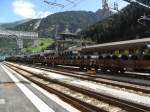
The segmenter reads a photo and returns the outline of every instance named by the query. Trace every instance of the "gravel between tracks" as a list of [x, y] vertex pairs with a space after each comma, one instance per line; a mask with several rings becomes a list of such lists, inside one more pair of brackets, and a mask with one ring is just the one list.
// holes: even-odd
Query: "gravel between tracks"
[[102, 101], [100, 101], [96, 99], [83, 94], [72, 90], [66, 87], [62, 86], [58, 84], [53, 83], [48, 81], [46, 81], [42, 79], [35, 77], [28, 73], [22, 70], [18, 70], [25, 75], [30, 77], [35, 80], [42, 82], [44, 84], [45, 84], [49, 87], [61, 92], [63, 92], [63, 93], [78, 99], [83, 101], [85, 102], [93, 105], [109, 112], [126, 112], [126, 111], [118, 107], [117, 107], [110, 105], [109, 104]]
[[[99, 92], [103, 94], [106, 94], [111, 95], [115, 97], [120, 99], [124, 99], [128, 101], [134, 102], [140, 104], [150, 107], [150, 97], [144, 96], [140, 96], [142, 95], [132, 93], [125, 91], [119, 90], [112, 88], [102, 85], [98, 85], [90, 82], [85, 81], [77, 80], [72, 79], [70, 78], [72, 77], [64, 76], [59, 74], [47, 72], [42, 70], [39, 70], [37, 69], [24, 66], [19, 66], [22, 67], [25, 69], [32, 70], [30, 71], [35, 72], [41, 74], [45, 74], [49, 76], [47, 77], [49, 77], [56, 80], [62, 80], [60, 81], [66, 80], [66, 82], [70, 82], [69, 83], [74, 85], [77, 86], [81, 86], [85, 88], [90, 89], [94, 91]], [[71, 79], [72, 80], [71, 81], [67, 81], [69, 80]]]

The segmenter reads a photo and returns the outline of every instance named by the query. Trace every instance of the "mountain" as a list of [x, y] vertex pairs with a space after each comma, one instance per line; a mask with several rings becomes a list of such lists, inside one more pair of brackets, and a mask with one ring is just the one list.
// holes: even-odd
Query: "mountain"
[[[136, 3], [131, 3], [133, 4], [130, 4], [119, 12], [89, 27], [83, 31], [81, 32], [84, 38], [89, 38], [99, 43], [102, 43], [115, 41], [128, 40], [133, 39], [150, 37], [150, 16], [149, 16], [145, 19], [140, 19], [143, 15], [150, 15], [150, 10]], [[149, 3], [149, 0], [137, 0], [144, 3]], [[140, 23], [138, 21], [139, 19], [141, 20]]]
[[38, 28], [40, 24], [42, 19], [31, 19], [31, 20], [23, 23], [15, 26], [16, 27], [10, 28], [9, 29], [13, 30], [26, 31], [38, 31]]
[[[103, 12], [103, 10], [98, 10], [97, 12], [77, 11], [70, 11], [55, 13], [46, 17], [47, 18], [39, 19], [34, 19], [24, 22], [20, 24], [11, 25], [10, 23], [7, 28], [8, 29], [16, 30], [27, 31], [36, 31], [38, 32], [40, 37], [54, 37], [54, 36], [57, 30], [58, 33], [65, 31], [65, 30], [69, 30], [70, 32], [74, 33], [87, 28], [88, 27], [92, 25], [98, 21], [99, 21], [111, 15], [112, 14], [107, 12]], [[4, 24], [3, 26], [5, 26]]]
[[43, 19], [42, 20], [38, 30], [39, 30], [40, 34], [41, 35], [45, 36], [49, 36], [53, 37], [56, 31], [56, 28], [58, 32], [62, 32], [66, 30], [67, 29], [71, 32], [75, 32], [79, 29], [84, 29], [89, 26], [93, 24], [97, 21], [95, 13], [91, 12], [81, 11], [70, 11], [66, 12], [56, 13], [47, 17]]
[[0, 27], [9, 29], [12, 28], [16, 27], [16, 26], [27, 22], [33, 19], [25, 19], [23, 20], [22, 20], [10, 23], [0, 23]]

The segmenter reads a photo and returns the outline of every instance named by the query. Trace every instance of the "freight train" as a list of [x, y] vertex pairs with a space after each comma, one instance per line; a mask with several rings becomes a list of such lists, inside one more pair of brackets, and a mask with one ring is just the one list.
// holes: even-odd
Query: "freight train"
[[57, 55], [57, 56], [53, 54], [45, 55], [38, 54], [27, 56], [15, 56], [6, 58], [6, 61], [18, 62], [25, 63], [36, 64], [40, 64], [50, 66], [55, 66], [59, 65], [72, 66], [79, 67], [81, 71], [82, 70], [89, 70], [94, 68], [95, 70], [99, 70], [105, 72], [110, 71], [108, 72], [123, 73], [126, 71], [135, 71], [150, 72], [150, 52], [149, 48], [150, 38], [143, 38], [145, 39], [140, 39], [125, 41], [116, 42], [101, 44], [90, 46], [85, 47], [80, 50], [79, 49], [79, 53], [75, 55], [71, 52], [66, 52], [62, 54]]

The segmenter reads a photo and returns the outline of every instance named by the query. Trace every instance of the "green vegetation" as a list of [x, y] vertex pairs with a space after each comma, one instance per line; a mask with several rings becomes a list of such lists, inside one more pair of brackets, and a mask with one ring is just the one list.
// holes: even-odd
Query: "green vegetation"
[[36, 53], [40, 52], [45, 49], [55, 41], [50, 38], [41, 38], [37, 41], [36, 45], [34, 45], [30, 47], [23, 49], [23, 52], [28, 53]]
[[[36, 53], [41, 51], [45, 49], [54, 42], [54, 40], [50, 38], [41, 38], [37, 41], [36, 45], [33, 45], [33, 42], [30, 40], [24, 40], [24, 47], [26, 48], [22, 49], [22, 53], [28, 54], [29, 53]], [[0, 38], [0, 49], [1, 47], [0, 52], [0, 56], [7, 55], [12, 55], [17, 54], [19, 50], [17, 48], [17, 44], [15, 39], [8, 39]]]
[[16, 49], [17, 48], [16, 41], [15, 39], [9, 38], [0, 38], [0, 48], [3, 49]]

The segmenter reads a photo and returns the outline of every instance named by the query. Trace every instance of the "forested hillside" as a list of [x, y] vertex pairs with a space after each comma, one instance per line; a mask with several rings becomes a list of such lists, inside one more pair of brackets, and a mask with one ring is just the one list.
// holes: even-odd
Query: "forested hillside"
[[[137, 4], [138, 3], [134, 3], [129, 5], [122, 10], [116, 14], [108, 18], [103, 21], [101, 21], [91, 26], [82, 32], [82, 35], [86, 38], [90, 38], [93, 40], [98, 42], [99, 43], [109, 42], [116, 41], [133, 39], [137, 38], [141, 38], [150, 37], [150, 21], [146, 20], [142, 21], [144, 23], [143, 25], [139, 23], [138, 22], [137, 20], [142, 17], [145, 13], [145, 15], [150, 15], [150, 9], [144, 7]], [[142, 2], [149, 3], [149, 0], [139, 0]]]
[[83, 29], [93, 24], [97, 21], [96, 18], [96, 17], [95, 13], [91, 12], [81, 11], [70, 11], [66, 12], [56, 13], [47, 17], [43, 19], [42, 20], [38, 30], [39, 30], [40, 35], [43, 36], [48, 36], [53, 37], [56, 31], [56, 27], [58, 32], [62, 32], [66, 29], [67, 29], [71, 32], [75, 32], [79, 29]]

